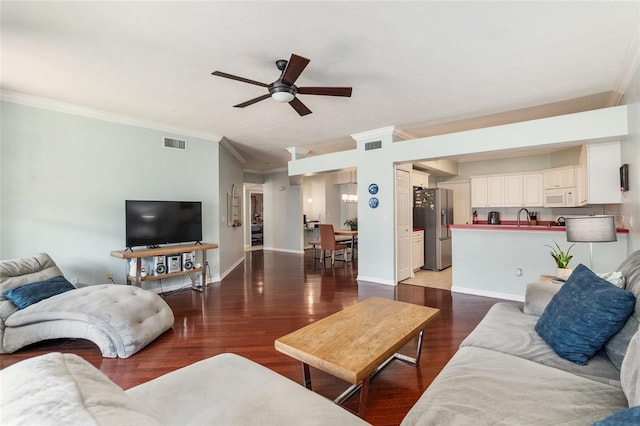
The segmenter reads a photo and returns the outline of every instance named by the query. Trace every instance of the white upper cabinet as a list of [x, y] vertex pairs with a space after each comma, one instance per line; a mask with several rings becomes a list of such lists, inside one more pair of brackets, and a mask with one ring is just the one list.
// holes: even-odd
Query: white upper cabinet
[[567, 167], [563, 167], [545, 170], [543, 173], [544, 189], [549, 189], [568, 188], [576, 186], [576, 180], [577, 168], [574, 166], [569, 166]]
[[413, 169], [411, 173], [412, 185], [412, 186], [417, 187], [429, 188], [429, 173], [427, 173]]
[[504, 176], [492, 176], [487, 178], [487, 185], [488, 191], [487, 195], [489, 207], [499, 207], [504, 205], [505, 194], [504, 181], [505, 181]]
[[527, 206], [536, 207], [543, 206], [543, 180], [542, 173], [536, 173], [534, 174], [529, 174], [523, 175], [523, 206]]
[[499, 207], [504, 206], [504, 176], [484, 176], [480, 177], [471, 177], [471, 191], [472, 207]]
[[473, 177], [470, 179], [471, 183], [471, 203], [472, 207], [488, 207], [488, 196], [487, 177]]
[[514, 206], [523, 206], [523, 175], [511, 175], [509, 176], [505, 176], [504, 180], [505, 190], [505, 206], [509, 207]]
[[580, 188], [580, 204], [618, 204], [622, 202], [620, 188], [619, 169], [621, 165], [621, 159], [620, 142], [613, 142], [611, 143], [597, 144], [584, 146], [582, 151], [580, 160], [583, 171], [581, 174], [583, 183]]
[[474, 176], [470, 178], [472, 208], [495, 207], [552, 207], [556, 206], [545, 201], [545, 195], [564, 194], [573, 194], [570, 201], [564, 200], [561, 205], [566, 207], [590, 204], [618, 204], [622, 202], [620, 187], [620, 176], [621, 156], [620, 141], [587, 145], [582, 148], [579, 164], [531, 172]]
[[543, 205], [542, 180], [542, 173], [526, 173], [528, 174], [508, 175], [476, 176], [471, 178], [472, 207], [476, 208], [483, 207], [538, 207]]

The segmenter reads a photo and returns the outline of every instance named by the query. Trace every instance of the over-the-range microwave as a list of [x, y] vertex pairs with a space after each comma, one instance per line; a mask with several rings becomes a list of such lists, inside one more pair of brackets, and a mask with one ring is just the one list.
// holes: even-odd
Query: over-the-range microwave
[[548, 189], [544, 190], [544, 207], [572, 207], [577, 206], [577, 191], [575, 187], [568, 188]]

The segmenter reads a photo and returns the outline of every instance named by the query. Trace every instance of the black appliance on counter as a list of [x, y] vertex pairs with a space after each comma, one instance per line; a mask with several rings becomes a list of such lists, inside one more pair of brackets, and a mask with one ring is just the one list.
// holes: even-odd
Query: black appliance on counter
[[498, 225], [502, 222], [500, 222], [499, 212], [495, 211], [491, 211], [488, 215], [487, 223], [491, 225]]
[[453, 190], [438, 188], [431, 188], [423, 189], [415, 186], [414, 193], [413, 226], [424, 228], [424, 265], [421, 269], [430, 270], [442, 270], [452, 265], [451, 242], [451, 231], [447, 226], [453, 223]]

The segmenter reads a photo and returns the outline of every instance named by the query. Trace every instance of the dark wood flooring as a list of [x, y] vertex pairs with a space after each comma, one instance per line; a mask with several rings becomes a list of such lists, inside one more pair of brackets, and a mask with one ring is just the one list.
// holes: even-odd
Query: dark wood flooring
[[[458, 346], [497, 300], [402, 284], [397, 287], [357, 282], [357, 263], [336, 262], [335, 267], [323, 267], [312, 259], [310, 251], [304, 255], [273, 252], [252, 251], [247, 253], [245, 263], [239, 266], [220, 283], [209, 284], [205, 296], [189, 289], [163, 295], [175, 314], [174, 328], [165, 333], [141, 351], [128, 359], [103, 359], [95, 345], [88, 341], [67, 339], [39, 343], [0, 358], [0, 369], [23, 359], [53, 351], [75, 353], [85, 358], [122, 387], [126, 389], [202, 359], [224, 352], [234, 352], [257, 362], [297, 382], [303, 383], [300, 363], [274, 350], [274, 343], [276, 338], [374, 295], [440, 308], [440, 316], [426, 328], [420, 366], [416, 368], [396, 360], [371, 380], [365, 420], [375, 425], [397, 425], [455, 352]], [[312, 368], [311, 373], [315, 391], [332, 399], [342, 392], [348, 384]], [[348, 408], [357, 409], [357, 395], [345, 404]], [[407, 354], [415, 353], [415, 341], [404, 348]]]

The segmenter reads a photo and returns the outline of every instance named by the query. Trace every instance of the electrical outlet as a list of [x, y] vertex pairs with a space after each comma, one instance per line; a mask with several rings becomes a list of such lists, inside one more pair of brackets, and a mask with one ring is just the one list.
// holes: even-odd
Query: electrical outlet
[[111, 273], [109, 272], [107, 272], [105, 278], [106, 276], [106, 280], [108, 281], [112, 281], [113, 278]]

